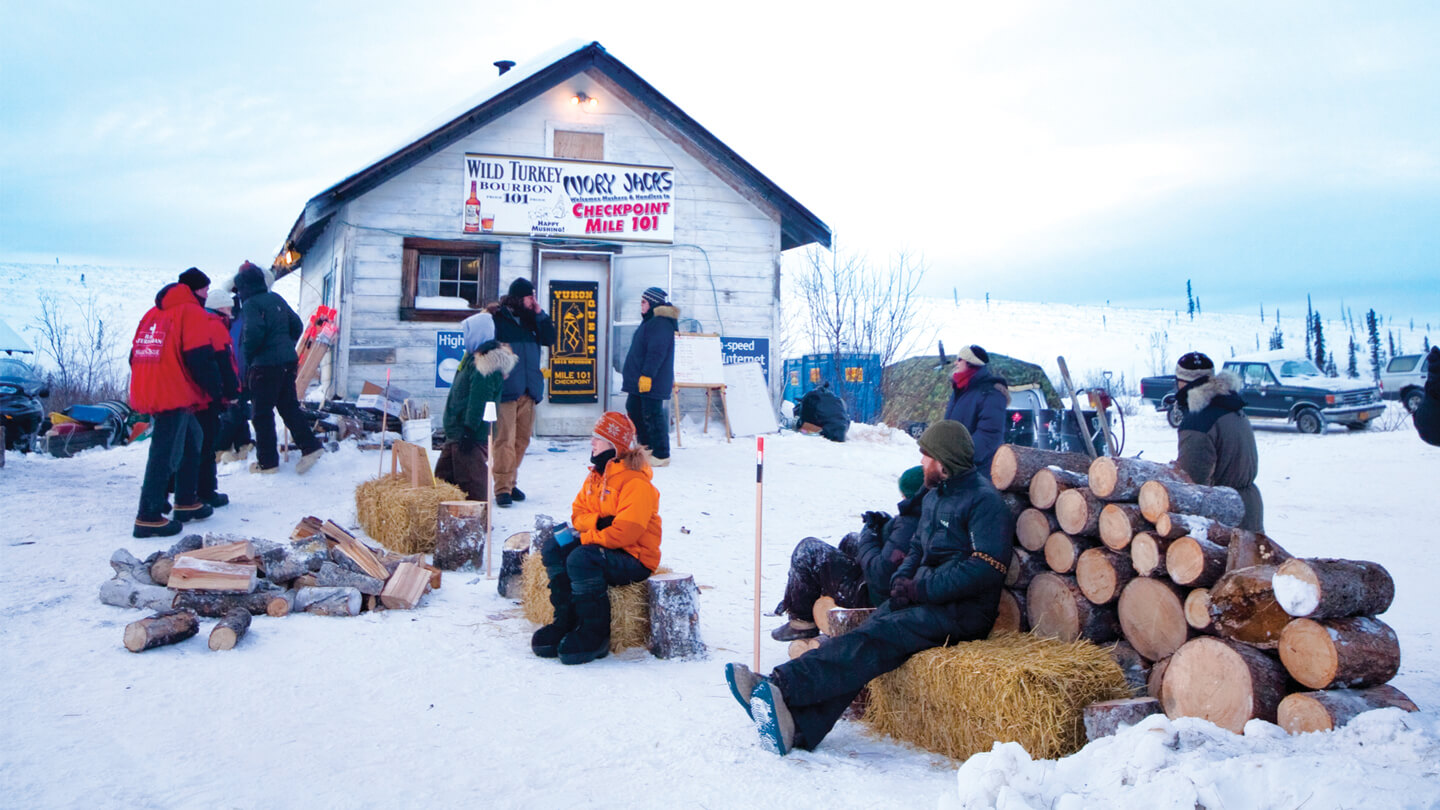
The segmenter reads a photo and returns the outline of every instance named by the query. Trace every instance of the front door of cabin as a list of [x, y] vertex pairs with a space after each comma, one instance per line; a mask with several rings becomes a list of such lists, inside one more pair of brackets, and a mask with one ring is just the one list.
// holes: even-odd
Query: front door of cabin
[[541, 251], [537, 290], [541, 306], [549, 313], [556, 327], [556, 341], [548, 350], [543, 366], [548, 372], [546, 396], [537, 408], [535, 430], [537, 436], [588, 436], [609, 400], [609, 375], [605, 373], [609, 363], [610, 254], [578, 251]]

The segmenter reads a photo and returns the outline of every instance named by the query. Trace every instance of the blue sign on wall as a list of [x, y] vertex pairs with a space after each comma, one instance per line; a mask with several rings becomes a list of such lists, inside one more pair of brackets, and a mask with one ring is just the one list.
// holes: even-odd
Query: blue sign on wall
[[769, 384], [769, 338], [721, 337], [722, 364], [726, 365], [742, 363], [759, 363], [765, 379]]
[[447, 389], [451, 387], [458, 367], [464, 355], [464, 346], [463, 331], [437, 331], [436, 358], [435, 372], [436, 376], [435, 387], [439, 389]]

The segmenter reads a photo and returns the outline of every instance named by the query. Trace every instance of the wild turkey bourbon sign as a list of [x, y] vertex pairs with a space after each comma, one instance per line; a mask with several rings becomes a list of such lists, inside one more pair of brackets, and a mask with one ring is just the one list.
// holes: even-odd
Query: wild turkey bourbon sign
[[598, 401], [597, 351], [598, 283], [581, 281], [550, 281], [549, 286], [550, 312], [556, 328], [556, 339], [550, 353], [550, 372], [549, 401], [556, 403], [592, 403]]
[[663, 167], [495, 155], [465, 154], [463, 182], [455, 201], [460, 204], [462, 233], [550, 237], [578, 237], [609, 241], [673, 242], [675, 169]]

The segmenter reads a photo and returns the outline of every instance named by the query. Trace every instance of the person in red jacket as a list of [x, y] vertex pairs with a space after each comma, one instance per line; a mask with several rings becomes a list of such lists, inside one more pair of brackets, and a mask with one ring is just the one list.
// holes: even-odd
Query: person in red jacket
[[222, 415], [229, 404], [239, 397], [238, 374], [233, 357], [232, 344], [225, 316], [208, 306], [212, 291], [209, 277], [195, 268], [191, 268], [180, 275], [179, 282], [189, 286], [202, 306], [207, 340], [215, 355], [214, 364], [219, 383], [219, 396], [207, 395], [207, 403], [195, 411], [194, 415], [201, 429], [201, 440], [198, 463], [197, 494], [200, 501], [215, 509], [229, 504], [229, 497], [218, 490], [218, 460], [216, 451]]
[[636, 429], [628, 417], [617, 412], [605, 412], [596, 423], [591, 442], [591, 469], [572, 505], [571, 525], [559, 529], [542, 544], [541, 555], [549, 579], [550, 597], [556, 618], [532, 636], [532, 649], [539, 657], [559, 657], [564, 664], [583, 664], [609, 654], [611, 612], [607, 587], [624, 585], [648, 579], [660, 562], [661, 520], [658, 512], [659, 493], [651, 481], [652, 471], [641, 448], [635, 445]]
[[[135, 538], [178, 535], [182, 522], [207, 518], [214, 512], [211, 506], [200, 502], [196, 493], [201, 431], [192, 413], [220, 395], [220, 381], [205, 314], [188, 283], [169, 284], [156, 295], [157, 306], [146, 313], [135, 333], [129, 360], [131, 368], [130, 407], [152, 416], [152, 434], [134, 530]], [[176, 499], [173, 520], [165, 518], [167, 487], [173, 476]]]

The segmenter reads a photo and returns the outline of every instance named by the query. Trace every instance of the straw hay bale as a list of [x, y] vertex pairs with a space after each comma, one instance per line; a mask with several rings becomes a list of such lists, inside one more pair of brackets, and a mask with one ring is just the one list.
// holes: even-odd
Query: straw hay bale
[[388, 549], [402, 554], [429, 553], [435, 549], [437, 519], [440, 502], [448, 500], [465, 500], [465, 494], [460, 488], [437, 479], [433, 487], [413, 487], [405, 474], [396, 473], [365, 481], [356, 487], [355, 496], [358, 522], [367, 534]]
[[[642, 581], [623, 586], [608, 588], [611, 610], [610, 651], [615, 652], [632, 647], [649, 647], [650, 625], [647, 585]], [[547, 576], [539, 552], [526, 555], [522, 570], [522, 604], [525, 618], [538, 626], [548, 624], [554, 619]], [[670, 569], [661, 566], [654, 573], [667, 573]]]
[[1035, 758], [1057, 758], [1078, 751], [1086, 742], [1082, 709], [1093, 702], [1130, 696], [1123, 673], [1106, 649], [1085, 641], [1068, 642], [1022, 634], [1006, 634], [989, 639], [924, 651], [913, 656], [902, 667], [869, 682], [870, 702], [863, 719], [873, 730], [959, 760], [990, 749], [996, 741], [1017, 741]]

